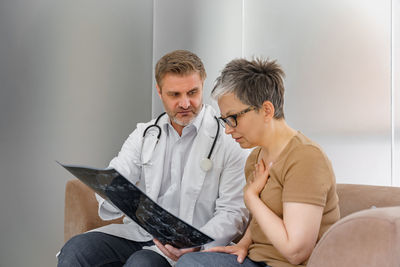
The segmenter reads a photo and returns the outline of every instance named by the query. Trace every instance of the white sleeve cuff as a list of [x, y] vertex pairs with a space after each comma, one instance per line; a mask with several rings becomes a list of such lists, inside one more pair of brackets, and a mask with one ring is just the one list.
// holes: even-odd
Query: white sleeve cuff
[[99, 204], [98, 211], [99, 217], [104, 220], [110, 220], [118, 218], [122, 216], [123, 215], [121, 211], [120, 211], [111, 203], [107, 201], [101, 197], [97, 194], [96, 193], [96, 198]]

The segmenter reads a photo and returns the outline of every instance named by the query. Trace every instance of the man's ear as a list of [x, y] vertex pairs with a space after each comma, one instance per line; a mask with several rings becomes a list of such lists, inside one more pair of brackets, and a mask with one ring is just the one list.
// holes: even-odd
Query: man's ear
[[161, 89], [157, 83], [156, 86], [157, 92], [160, 98], [161, 98]]
[[262, 105], [262, 109], [263, 109], [265, 115], [265, 119], [268, 120], [272, 119], [274, 116], [275, 111], [274, 106], [270, 101], [264, 101]]

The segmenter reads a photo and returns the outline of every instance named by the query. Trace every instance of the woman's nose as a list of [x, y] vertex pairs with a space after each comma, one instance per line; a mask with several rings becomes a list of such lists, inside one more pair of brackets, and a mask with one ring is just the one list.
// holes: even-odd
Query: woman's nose
[[231, 134], [234, 130], [234, 128], [233, 128], [226, 123], [225, 124], [225, 133], [227, 134]]

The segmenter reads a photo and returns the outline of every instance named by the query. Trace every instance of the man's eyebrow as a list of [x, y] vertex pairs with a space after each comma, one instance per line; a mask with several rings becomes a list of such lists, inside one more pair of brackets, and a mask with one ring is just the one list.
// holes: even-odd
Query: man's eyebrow
[[168, 91], [167, 94], [180, 94], [180, 92], [178, 91]]
[[199, 90], [199, 87], [195, 87], [191, 89], [187, 92], [193, 92], [191, 91]]

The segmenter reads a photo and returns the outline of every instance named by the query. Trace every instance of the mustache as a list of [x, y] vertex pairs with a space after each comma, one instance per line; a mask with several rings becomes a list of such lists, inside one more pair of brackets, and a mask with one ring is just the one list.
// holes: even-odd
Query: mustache
[[194, 113], [195, 113], [195, 109], [192, 107], [190, 107], [186, 109], [181, 108], [177, 108], [179, 109], [175, 111], [178, 113], [179, 112], [185, 112], [190, 111]]

